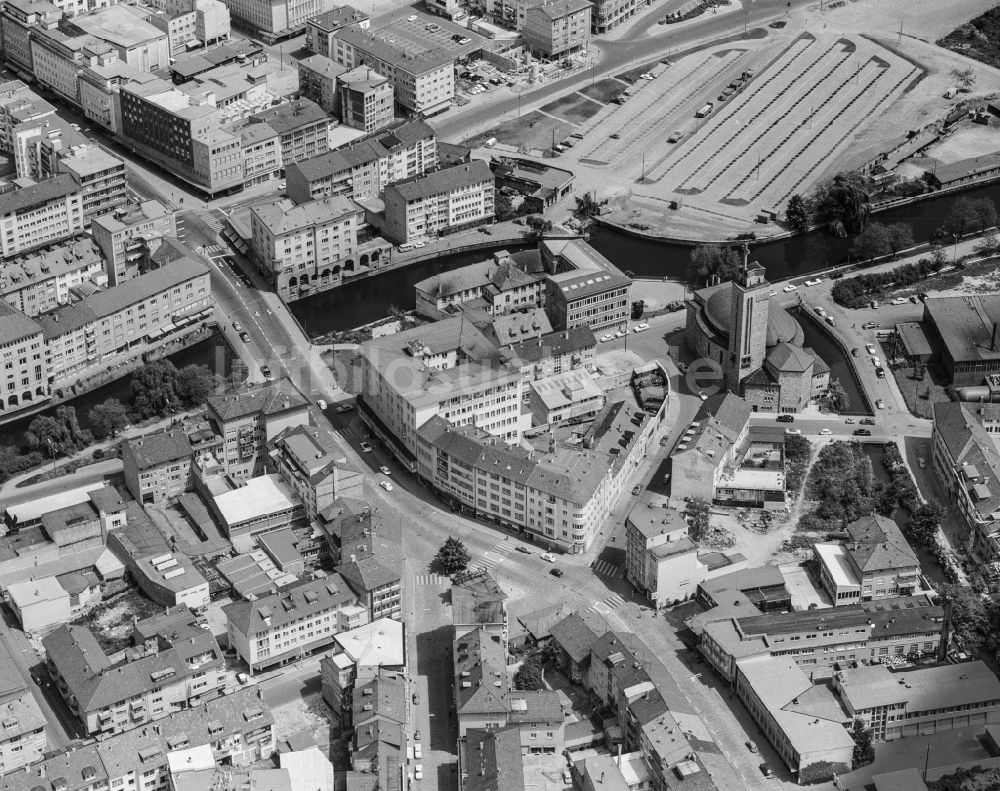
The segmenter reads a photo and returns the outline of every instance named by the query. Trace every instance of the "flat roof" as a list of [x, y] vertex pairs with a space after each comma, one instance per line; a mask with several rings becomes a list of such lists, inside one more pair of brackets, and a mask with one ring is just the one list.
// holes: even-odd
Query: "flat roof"
[[292, 492], [276, 473], [248, 479], [242, 486], [215, 497], [215, 504], [223, 518], [229, 527], [256, 518], [262, 518], [294, 508], [297, 504]]
[[847, 548], [844, 544], [824, 543], [819, 543], [814, 546], [815, 551], [837, 587], [860, 587], [860, 581], [856, 575], [850, 562]]
[[993, 324], [1000, 322], [1000, 295], [985, 294], [972, 296], [927, 297], [924, 302], [924, 318], [935, 326], [951, 358], [957, 362], [1000, 358], [1000, 338], [997, 339], [997, 347], [993, 348]]
[[26, 500], [20, 503], [6, 505], [6, 514], [17, 518], [19, 524], [23, 525], [37, 520], [47, 513], [74, 505], [91, 501], [89, 492], [103, 488], [104, 480], [59, 492], [39, 498]]
[[14, 583], [7, 587], [7, 592], [16, 607], [20, 609], [44, 602], [56, 601], [68, 597], [68, 593], [54, 576], [42, 577], [44, 578]]
[[886, 664], [843, 668], [838, 677], [843, 699], [856, 711], [895, 704], [904, 703], [908, 712], [928, 711], [987, 701], [1000, 701], [1000, 680], [982, 660], [952, 665], [948, 664], [932, 667], [921, 667], [893, 673]]
[[92, 35], [119, 47], [131, 48], [148, 41], [166, 38], [167, 34], [132, 13], [123, 6], [114, 5], [74, 17], [70, 20], [72, 24]]
[[357, 628], [340, 633], [334, 638], [353, 661], [362, 666], [399, 666], [405, 664], [404, 624], [389, 618], [382, 618]]

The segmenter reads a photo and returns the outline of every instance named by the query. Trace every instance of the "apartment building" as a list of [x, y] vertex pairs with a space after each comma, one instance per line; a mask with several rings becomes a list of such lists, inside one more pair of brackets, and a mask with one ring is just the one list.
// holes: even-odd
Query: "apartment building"
[[177, 235], [176, 212], [154, 199], [149, 199], [97, 217], [91, 223], [91, 231], [94, 241], [106, 262], [108, 279], [111, 286], [117, 286], [139, 275], [139, 263], [157, 249], [163, 237], [173, 237]]
[[330, 57], [333, 38], [338, 31], [347, 27], [355, 26], [366, 31], [370, 26], [370, 20], [367, 15], [350, 5], [342, 5], [308, 19], [306, 23], [306, 35], [305, 46], [311, 52], [322, 56]]
[[314, 102], [331, 115], [339, 115], [338, 77], [347, 72], [346, 67], [340, 65], [323, 55], [315, 54], [298, 61], [299, 85], [300, 95]]
[[199, 321], [207, 320], [214, 311], [207, 267], [197, 259], [184, 257], [108, 290], [96, 293], [78, 302], [40, 318], [47, 344], [50, 383], [67, 382], [124, 355], [134, 356], [137, 345], [157, 341]]
[[527, 7], [522, 31], [528, 49], [537, 57], [553, 60], [557, 60], [579, 52], [586, 52], [590, 40], [592, 23], [591, 16], [594, 5], [588, 0], [553, 0]]
[[225, 0], [235, 26], [259, 37], [269, 45], [302, 33], [308, 20], [318, 15], [324, 10], [319, 0], [278, 0], [272, 3], [265, 0]]
[[234, 648], [253, 673], [278, 665], [283, 665], [329, 647], [340, 632], [356, 628], [367, 623], [367, 609], [358, 606], [356, 598], [339, 575], [333, 573], [324, 578], [307, 581], [285, 588], [277, 593], [250, 601], [236, 601], [222, 608], [226, 616], [229, 645]]
[[280, 137], [282, 161], [284, 168], [293, 163], [319, 156], [329, 150], [329, 132], [330, 118], [321, 106], [306, 98], [290, 101], [254, 114], [251, 118], [251, 123], [265, 123], [277, 132]]
[[[319, 662], [322, 681], [322, 697], [336, 716], [345, 731], [355, 726], [354, 701], [356, 692], [368, 703], [379, 704], [378, 686], [382, 684], [390, 685], [398, 681], [402, 693], [402, 682], [407, 668], [405, 626], [400, 621], [382, 617], [355, 629], [342, 632], [335, 637], [333, 651]], [[404, 714], [400, 722], [406, 722]], [[372, 687], [366, 693], [365, 687]]]
[[35, 0], [13, 0], [5, 4], [0, 16], [2, 23], [3, 56], [5, 61], [24, 79], [31, 83], [35, 80], [31, 41], [31, 31], [54, 29], [63, 15], [57, 4]]
[[104, 273], [104, 261], [100, 250], [88, 236], [78, 236], [23, 254], [0, 263], [0, 298], [10, 306], [30, 316], [36, 316], [49, 311], [69, 301], [71, 289], [93, 280], [102, 281]]
[[343, 195], [354, 200], [381, 196], [385, 188], [393, 183], [424, 174], [438, 164], [436, 136], [432, 128], [421, 119], [404, 122], [395, 127], [306, 161], [301, 161], [286, 168], [287, 195], [298, 204], [324, 197]]
[[205, 629], [176, 640], [166, 635], [157, 635], [132, 649], [126, 649], [126, 656], [114, 661], [106, 655], [91, 631], [82, 626], [63, 625], [43, 639], [49, 671], [59, 692], [88, 735], [104, 735], [122, 732], [169, 716], [222, 693], [226, 685], [223, 654], [211, 632]]
[[949, 629], [943, 608], [922, 596], [907, 596], [856, 604], [841, 605], [816, 611], [759, 614], [721, 618], [705, 625], [699, 649], [715, 670], [728, 682], [735, 678], [737, 661], [743, 657], [761, 654], [792, 658], [796, 664], [817, 678], [830, 678], [838, 667], [856, 663], [879, 664], [924, 657], [941, 658], [948, 641]]
[[191, 483], [190, 469], [192, 450], [188, 435], [183, 429], [175, 428], [122, 442], [122, 457], [126, 487], [137, 501], [144, 504], [160, 504], [189, 490]]
[[0, 377], [0, 415], [8, 415], [21, 409], [35, 406], [49, 397], [48, 374], [44, 337], [41, 325], [0, 299], [0, 363], [4, 364]]
[[132, 83], [143, 84], [160, 79], [152, 74], [140, 71], [118, 60], [103, 66], [87, 66], [79, 72], [79, 89], [81, 109], [85, 117], [107, 131], [117, 134], [121, 129], [121, 110], [118, 94], [121, 86]]
[[82, 232], [84, 228], [83, 204], [81, 191], [74, 178], [68, 174], [62, 174], [37, 183], [32, 183], [0, 194], [0, 255], [6, 258]]
[[240, 136], [220, 129], [223, 118], [222, 112], [212, 104], [201, 104], [193, 97], [160, 78], [144, 83], [129, 83], [118, 86], [120, 103], [120, 136], [145, 157], [168, 169], [180, 178], [210, 195], [215, 195], [243, 187], [244, 168]]
[[6, 775], [23, 769], [28, 765], [40, 760], [47, 748], [46, 720], [6, 646], [0, 646], [0, 724], [0, 775]]
[[641, 0], [598, 0], [594, 4], [591, 14], [592, 24], [592, 34], [601, 35], [611, 31], [627, 20], [632, 18], [649, 4]]
[[[46, 120], [56, 125], [55, 109], [51, 104], [41, 98], [23, 82], [18, 79], [0, 85], [0, 149], [8, 152], [17, 151], [13, 132], [24, 125], [42, 129]], [[5, 11], [0, 11], [0, 21], [3, 21]]]
[[284, 171], [282, 157], [281, 136], [269, 124], [237, 122], [224, 129], [239, 135], [244, 171], [244, 188], [280, 179]]
[[214, 451], [226, 474], [239, 478], [250, 478], [264, 474], [268, 459], [268, 443], [284, 430], [296, 426], [309, 425], [309, 402], [285, 379], [251, 388], [242, 392], [211, 396], [206, 399], [207, 416], [216, 433], [222, 440], [218, 448]]
[[109, 5], [92, 12], [75, 16], [65, 23], [67, 30], [89, 35], [110, 45], [119, 60], [143, 72], [156, 71], [169, 68], [170, 50], [166, 33], [144, 21], [142, 12], [128, 5]]
[[962, 402], [934, 403], [931, 469], [945, 491], [949, 509], [959, 517], [972, 536], [972, 549], [983, 563], [982, 570], [992, 579], [1000, 578], [1000, 484], [1000, 409], [1000, 405]]
[[343, 277], [358, 272], [357, 240], [361, 209], [346, 197], [335, 196], [296, 205], [286, 198], [270, 203], [253, 206], [250, 213], [252, 235], [251, 240], [252, 260], [268, 279], [283, 300], [290, 301], [306, 296], [313, 291], [339, 284]]
[[331, 43], [332, 49], [328, 57], [350, 70], [362, 65], [369, 66], [382, 76], [392, 80], [396, 104], [407, 114], [428, 117], [449, 109], [454, 101], [454, 55], [442, 48], [427, 50], [414, 56], [405, 49], [358, 26], [350, 26], [336, 32]]
[[630, 317], [631, 305], [630, 293], [632, 281], [607, 259], [584, 241], [576, 239], [564, 240], [549, 239], [540, 243], [539, 247], [547, 273], [545, 303], [546, 310], [554, 329], [571, 329], [578, 326], [589, 326], [592, 331], [625, 327]]
[[197, 46], [205, 46], [229, 39], [231, 28], [230, 12], [226, 5], [218, 0], [168, 0], [163, 6], [147, 16], [146, 21], [159, 30], [167, 34], [169, 50], [174, 55], [186, 52]]
[[62, 99], [75, 106], [80, 106], [79, 85], [78, 77], [80, 70], [87, 67], [106, 66], [118, 60], [117, 52], [111, 44], [87, 33], [67, 33], [63, 28], [34, 29], [30, 42], [35, 78], [39, 84], [55, 93]]
[[126, 180], [126, 169], [124, 161], [109, 153], [99, 146], [92, 144], [69, 149], [64, 156], [57, 157], [57, 172], [68, 173], [78, 185], [81, 193], [84, 223], [89, 224], [96, 218], [125, 206], [128, 200]]
[[919, 590], [920, 562], [893, 519], [875, 513], [858, 519], [845, 527], [848, 537], [844, 542], [815, 544], [814, 551], [823, 587], [836, 604], [848, 603], [913, 594]]
[[515, 341], [501, 349], [501, 353], [510, 365], [518, 366], [525, 382], [553, 376], [563, 372], [581, 369], [595, 371], [595, 361], [596, 339], [588, 327], [579, 327], [572, 330], [547, 332], [535, 338]]
[[66, 791], [103, 791], [110, 788], [144, 791], [169, 788], [172, 782], [168, 755], [173, 751], [191, 747], [209, 746], [213, 762], [235, 767], [269, 759], [274, 750], [273, 718], [259, 688], [237, 689], [232, 694], [207, 701], [204, 705], [176, 713], [153, 724], [77, 746], [30, 765], [22, 771], [3, 778], [8, 791], [25, 791], [56, 784]]
[[307, 518], [311, 521], [341, 497], [361, 497], [363, 493], [363, 474], [349, 465], [341, 450], [329, 436], [314, 427], [300, 425], [285, 429], [269, 442], [271, 465], [293, 489], [305, 505]]
[[479, 160], [469, 163], [456, 165], [392, 184], [384, 190], [385, 235], [395, 242], [404, 243], [419, 239], [433, 238], [491, 222], [495, 216], [495, 191], [493, 174], [486, 162]]
[[394, 121], [394, 89], [390, 80], [378, 74], [369, 66], [361, 66], [339, 75], [337, 85], [337, 104], [341, 120], [344, 125], [372, 134], [391, 126]]
[[542, 275], [530, 274], [524, 270], [534, 257], [532, 252], [510, 254], [505, 249], [494, 253], [490, 259], [429, 277], [415, 285], [417, 312], [429, 318], [438, 319], [450, 316], [454, 307], [467, 304], [485, 302], [485, 309], [491, 316], [501, 316], [542, 306], [544, 302], [544, 284]]

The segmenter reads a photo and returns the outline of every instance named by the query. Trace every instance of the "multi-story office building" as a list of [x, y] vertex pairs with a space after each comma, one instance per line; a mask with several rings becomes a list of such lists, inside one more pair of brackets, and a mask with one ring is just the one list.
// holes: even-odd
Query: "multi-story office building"
[[198, 45], [206, 46], [230, 38], [230, 11], [220, 0], [166, 0], [158, 10], [147, 17], [147, 21], [156, 28], [167, 33], [169, 49], [173, 55], [185, 52]]
[[314, 102], [331, 115], [339, 115], [339, 109], [338, 78], [347, 71], [346, 67], [340, 65], [323, 55], [315, 54], [298, 61], [299, 85], [300, 95]]
[[456, 165], [392, 184], [384, 190], [385, 218], [385, 235], [393, 241], [404, 243], [417, 239], [432, 238], [490, 222], [495, 218], [495, 184], [493, 174], [486, 162], [477, 160], [470, 163]]
[[126, 487], [137, 501], [144, 504], [159, 504], [182, 494], [191, 487], [191, 461], [192, 449], [187, 433], [182, 429], [177, 428], [122, 442], [122, 457]]
[[343, 5], [308, 19], [306, 23], [306, 37], [305, 46], [312, 53], [330, 57], [332, 41], [337, 31], [350, 26], [356, 26], [364, 30], [370, 28], [370, 21], [367, 15], [350, 5]]
[[[0, 150], [17, 153], [14, 134], [17, 129], [23, 125], [41, 129], [46, 119], [56, 126], [55, 108], [49, 103], [41, 98], [24, 83], [19, 80], [15, 80], [0, 85]], [[4, 19], [5, 11], [0, 11], [0, 22]]]
[[21, 409], [33, 407], [49, 398], [48, 371], [44, 338], [42, 327], [23, 313], [0, 299], [0, 363], [3, 367], [0, 371], [0, 415], [8, 415]]
[[88, 66], [79, 71], [79, 88], [81, 109], [85, 117], [109, 131], [117, 134], [121, 129], [119, 93], [120, 87], [132, 83], [140, 84], [159, 80], [155, 75], [140, 71], [120, 61], [116, 60], [104, 66]]
[[201, 261], [186, 256], [116, 287], [96, 293], [77, 303], [40, 318], [44, 330], [48, 354], [50, 383], [63, 382], [84, 375], [86, 371], [105, 366], [119, 355], [136, 355], [135, 347], [145, 342], [157, 341], [193, 323], [209, 318], [213, 312], [208, 269]]
[[70, 174], [62, 174], [43, 181], [6, 192], [0, 195], [0, 255], [6, 258], [84, 231], [83, 203], [80, 188]]
[[239, 135], [244, 169], [244, 187], [276, 180], [281, 178], [283, 171], [281, 136], [267, 123], [257, 123], [237, 122], [227, 127], [225, 131], [231, 131]]
[[309, 99], [301, 98], [254, 114], [250, 120], [254, 123], [265, 123], [277, 132], [280, 137], [282, 162], [285, 167], [293, 163], [319, 156], [329, 150], [329, 130], [330, 118], [319, 105]]
[[433, 129], [421, 119], [404, 122], [396, 127], [329, 152], [313, 159], [298, 162], [286, 168], [287, 195], [298, 204], [324, 197], [343, 195], [354, 200], [380, 196], [387, 185], [423, 174], [438, 164], [436, 137]]
[[545, 305], [546, 311], [554, 329], [571, 329], [578, 326], [587, 326], [595, 332], [607, 328], [621, 328], [629, 321], [631, 307], [630, 292], [632, 281], [607, 259], [583, 240], [549, 240], [540, 243], [539, 248], [547, 271]]
[[591, 16], [594, 5], [588, 0], [555, 0], [527, 6], [523, 30], [524, 39], [529, 50], [538, 57], [553, 59], [560, 59], [574, 53], [586, 51], [591, 35]]
[[234, 25], [259, 37], [268, 43], [272, 44], [303, 32], [307, 21], [321, 13], [324, 8], [319, 0], [277, 0], [273, 3], [266, 0], [225, 0]]
[[5, 646], [0, 646], [0, 715], [2, 726], [0, 730], [0, 775], [8, 775], [40, 760], [47, 747], [46, 720], [13, 659]]
[[[125, 162], [94, 143], [54, 151], [53, 159], [54, 171], [41, 173], [37, 178], [64, 172], [73, 177], [80, 190], [85, 224], [90, 224], [95, 218], [115, 211], [128, 203]], [[38, 146], [45, 145], [43, 139]]]
[[87, 34], [110, 45], [118, 60], [146, 73], [169, 68], [170, 54], [167, 34], [144, 21], [142, 13], [130, 5], [112, 5], [77, 16], [65, 23], [69, 32], [77, 31], [81, 34]]
[[97, 217], [91, 222], [91, 234], [106, 262], [109, 285], [116, 286], [139, 275], [139, 261], [149, 256], [166, 236], [177, 236], [176, 213], [155, 199], [149, 199], [114, 212]]
[[609, 32], [625, 21], [635, 16], [640, 10], [649, 5], [641, 0], [597, 0], [594, 4], [591, 14], [592, 24], [592, 31], [594, 35], [601, 35]]
[[101, 251], [89, 237], [79, 236], [9, 259], [0, 264], [0, 299], [29, 316], [36, 316], [54, 309], [70, 300], [70, 289], [92, 280], [101, 280], [104, 272], [104, 262]]
[[253, 206], [250, 213], [252, 234], [251, 247], [254, 262], [270, 281], [281, 298], [287, 302], [305, 296], [313, 291], [339, 284], [344, 276], [356, 272], [358, 267], [357, 242], [360, 208], [346, 197], [336, 196], [296, 205], [287, 199]]
[[[407, 669], [405, 625], [401, 622], [387, 617], [373, 620], [357, 629], [342, 632], [336, 636], [333, 651], [321, 660], [322, 696], [339, 720], [342, 729], [350, 729], [355, 725], [353, 703], [356, 692], [360, 692], [363, 699], [377, 707], [380, 701], [379, 686], [397, 681], [402, 692], [402, 681]], [[362, 690], [371, 685], [369, 692]]]
[[343, 124], [370, 134], [391, 126], [394, 120], [394, 90], [390, 80], [380, 75], [368, 66], [361, 66], [340, 75], [337, 83], [339, 115]]
[[244, 168], [240, 136], [220, 129], [224, 114], [212, 104], [204, 104], [161, 78], [145, 83], [132, 83], [119, 86], [120, 108], [120, 135], [143, 156], [160, 164], [182, 179], [210, 195], [214, 195], [242, 187], [244, 180]]
[[314, 427], [299, 425], [284, 430], [269, 443], [271, 465], [293, 489], [305, 505], [307, 518], [311, 521], [316, 519], [320, 513], [330, 507], [340, 497], [361, 497], [363, 493], [363, 475], [349, 465], [341, 450], [331, 439]]
[[338, 574], [333, 573], [322, 579], [307, 581], [253, 601], [236, 601], [222, 608], [227, 620], [228, 643], [248, 665], [252, 673], [271, 667], [288, 663], [330, 646], [338, 633], [356, 628], [368, 622], [367, 609], [358, 606], [356, 597]]
[[362, 65], [371, 66], [376, 72], [392, 81], [397, 105], [409, 114], [421, 114], [426, 117], [445, 111], [452, 106], [454, 99], [454, 55], [442, 48], [430, 50], [414, 55], [404, 47], [390, 42], [359, 26], [351, 26], [335, 32], [332, 42], [332, 50], [327, 56], [350, 70]]
[[31, 31], [50, 30], [55, 28], [62, 16], [62, 12], [58, 6], [48, 2], [40, 2], [36, 0], [13, 0], [5, 4], [0, 14], [2, 21], [3, 55], [6, 62], [23, 78], [33, 82], [35, 78], [31, 41]]
[[207, 416], [222, 440], [221, 445], [215, 452], [226, 473], [237, 478], [249, 478], [259, 476], [265, 472], [268, 459], [268, 443], [287, 428], [309, 424], [309, 402], [285, 379], [253, 388], [243, 392], [212, 396], [206, 399]]
[[142, 645], [126, 651], [126, 655], [115, 662], [107, 656], [90, 630], [81, 626], [64, 625], [43, 639], [48, 668], [59, 692], [88, 735], [119, 733], [198, 705], [202, 701], [220, 694], [226, 685], [225, 668], [222, 652], [210, 630], [189, 631], [182, 640], [163, 635], [153, 636]]

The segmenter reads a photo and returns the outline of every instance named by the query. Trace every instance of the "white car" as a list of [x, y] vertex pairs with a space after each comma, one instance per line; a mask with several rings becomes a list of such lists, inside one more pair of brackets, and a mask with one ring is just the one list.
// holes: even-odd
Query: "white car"
[[373, 449], [372, 448], [369, 443], [365, 442], [361, 442], [360, 445], [362, 452], [367, 453], [371, 453]]
[[327, 402], [323, 399], [317, 399], [317, 404], [319, 408], [323, 411], [325, 411], [328, 407]]
[[413, 22], [417, 20], [417, 16], [415, 15], [410, 15], [406, 18], [408, 22]]
[[876, 348], [874, 344], [869, 343], [864, 346], [869, 355], [874, 356], [876, 355]]
[[816, 285], [820, 284], [822, 282], [822, 278], [816, 278], [805, 281], [805, 285], [810, 287]]
[[832, 434], [832, 430], [828, 428], [823, 428], [820, 432], [821, 435], [830, 435]]
[[655, 79], [655, 75], [648, 73], [640, 75], [642, 79], [649, 80], [653, 80]]
[[556, 555], [552, 553], [545, 553], [540, 556], [545, 561], [551, 563], [556, 563], [557, 561]]
[[423, 780], [423, 769], [422, 764], [417, 764], [414, 769], [414, 776], [416, 780]]
[[898, 297], [894, 299], [893, 299], [891, 304], [896, 305], [901, 305], [906, 303], [908, 301], [903, 297]]
[[878, 399], [876, 402], [876, 407], [881, 410], [885, 408], [885, 404], [883, 399]]
[[416, 248], [421, 248], [425, 246], [426, 246], [427, 242], [424, 240], [418, 240], [413, 243], [413, 247]]
[[237, 675], [237, 680], [241, 685], [245, 685], [249, 683], [249, 676], [244, 672], [238, 672]]
[[614, 336], [611, 334], [605, 334], [600, 337], [600, 341], [603, 343], [610, 342], [614, 340]]
[[628, 332], [625, 330], [618, 330], [615, 334], [616, 339], [617, 338], [622, 338], [627, 336]]
[[648, 323], [643, 322], [643, 323], [638, 324], [633, 327], [633, 332], [638, 333], [642, 332], [648, 329], [649, 327]]
[[414, 759], [418, 760], [422, 759], [422, 745], [419, 743], [414, 743]]
[[777, 291], [771, 290], [769, 293], [769, 297], [773, 297], [777, 296]]
[[873, 356], [872, 359], [873, 364], [876, 369], [880, 366], [880, 360], [878, 356]]
[[703, 392], [705, 391], [699, 391], [698, 395], [699, 397], [702, 401], [706, 401], [709, 397]]
[[797, 291], [797, 287], [793, 284], [787, 284], [782, 290], [786, 293], [790, 293], [796, 291]]
[[917, 458], [918, 464], [921, 469], [925, 469], [926, 467], [926, 462], [924, 458]]
[[383, 465], [379, 469], [380, 473], [384, 475], [391, 475], [391, 471], [388, 467]]
[[835, 322], [832, 316], [827, 315], [825, 316], [824, 317], [825, 321], [831, 326], [835, 326]]
[[382, 480], [379, 484], [382, 488], [388, 492], [392, 492], [394, 488], [390, 482], [386, 480]]
[[786, 428], [784, 432], [788, 435], [801, 435], [801, 429], [793, 428]]
[[819, 315], [821, 316], [825, 315], [825, 309], [821, 306], [815, 306], [814, 308], [814, 312]]

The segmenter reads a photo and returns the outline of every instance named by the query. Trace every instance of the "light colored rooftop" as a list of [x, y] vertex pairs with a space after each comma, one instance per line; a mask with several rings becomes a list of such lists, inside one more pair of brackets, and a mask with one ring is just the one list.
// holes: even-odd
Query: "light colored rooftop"
[[166, 37], [166, 34], [147, 22], [142, 20], [122, 6], [115, 5], [72, 18], [72, 23], [92, 35], [119, 47], [130, 48], [146, 42]]
[[294, 508], [296, 504], [294, 495], [281, 479], [279, 475], [271, 474], [248, 479], [243, 486], [215, 497], [215, 504], [224, 520], [231, 526], [256, 518], [262, 518]]
[[26, 500], [20, 503], [6, 505], [7, 514], [16, 518], [19, 524], [23, 525], [28, 524], [38, 519], [44, 514], [64, 508], [90, 501], [89, 492], [103, 488], [104, 482], [100, 481], [39, 498]]
[[784, 491], [785, 487], [784, 473], [780, 470], [775, 470], [745, 467], [739, 467], [734, 474], [722, 476], [719, 486], [746, 489], [778, 491]]
[[846, 546], [838, 543], [819, 543], [814, 545], [816, 554], [838, 588], [849, 587], [860, 587], [860, 582], [850, 562]]
[[68, 599], [68, 594], [55, 577], [51, 576], [39, 579], [26, 581], [12, 584], [7, 587], [7, 592], [15, 606], [20, 610], [30, 606], [46, 602], [53, 602], [63, 599]]
[[382, 618], [363, 626], [338, 634], [335, 639], [349, 657], [356, 663], [363, 666], [399, 666], [405, 664], [405, 640], [403, 624], [398, 621], [387, 618]]

